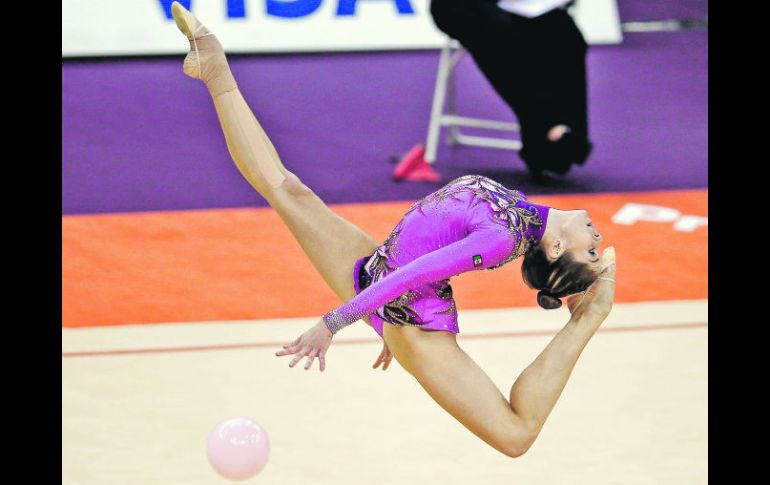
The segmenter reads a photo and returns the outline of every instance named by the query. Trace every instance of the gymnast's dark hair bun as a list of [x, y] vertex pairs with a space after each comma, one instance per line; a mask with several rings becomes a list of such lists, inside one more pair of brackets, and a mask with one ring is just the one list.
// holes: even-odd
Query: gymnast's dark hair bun
[[522, 278], [529, 288], [539, 291], [537, 295], [538, 304], [545, 309], [558, 309], [562, 304], [559, 298], [585, 291], [596, 279], [599, 274], [585, 263], [577, 262], [570, 253], [565, 253], [555, 261], [551, 261], [546, 254], [542, 241], [538, 245], [529, 248], [524, 255], [524, 260], [521, 266]]
[[539, 305], [543, 308], [548, 310], [552, 309], [556, 309], [561, 307], [562, 303], [560, 299], [547, 292], [543, 290], [540, 290], [537, 295], [537, 300]]

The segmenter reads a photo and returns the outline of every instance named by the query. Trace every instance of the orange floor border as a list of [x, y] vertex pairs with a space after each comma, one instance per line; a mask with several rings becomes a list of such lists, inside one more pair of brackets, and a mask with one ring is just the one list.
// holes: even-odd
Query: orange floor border
[[[62, 217], [62, 326], [68, 327], [320, 316], [340, 304], [304, 255], [300, 247], [271, 208], [256, 208], [115, 214]], [[536, 202], [563, 209], [587, 208], [607, 244], [615, 245], [618, 253], [617, 302], [701, 299], [708, 298], [708, 227], [700, 227], [690, 233], [675, 230], [672, 223], [640, 222], [628, 226], [611, 223], [611, 218], [628, 202], [669, 207], [690, 215], [708, 217], [708, 192], [700, 190], [546, 196], [531, 197]], [[499, 270], [466, 273], [451, 279], [458, 309], [500, 308], [536, 305], [535, 294], [521, 283], [519, 261], [514, 261]], [[333, 210], [382, 241], [413, 202], [409, 201], [332, 205]]]

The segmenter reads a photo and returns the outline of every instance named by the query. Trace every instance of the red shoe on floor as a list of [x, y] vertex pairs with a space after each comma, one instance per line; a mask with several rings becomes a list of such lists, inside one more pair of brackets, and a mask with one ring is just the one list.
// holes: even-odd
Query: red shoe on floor
[[437, 182], [441, 181], [441, 177], [424, 158], [425, 150], [423, 145], [419, 144], [413, 147], [402, 158], [394, 170], [393, 175], [394, 180], [399, 181], [422, 181]]

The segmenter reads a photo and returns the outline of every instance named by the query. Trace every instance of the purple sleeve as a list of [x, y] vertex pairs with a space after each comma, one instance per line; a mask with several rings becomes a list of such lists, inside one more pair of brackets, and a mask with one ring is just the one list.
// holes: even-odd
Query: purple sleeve
[[515, 247], [514, 237], [503, 226], [499, 228], [487, 228], [473, 232], [464, 238], [453, 243], [423, 255], [408, 264], [389, 274], [376, 283], [365, 289], [350, 301], [323, 316], [326, 325], [334, 333], [343, 327], [353, 323], [400, 296], [409, 290], [429, 283], [443, 280], [468, 271], [485, 269], [499, 264], [509, 257]]

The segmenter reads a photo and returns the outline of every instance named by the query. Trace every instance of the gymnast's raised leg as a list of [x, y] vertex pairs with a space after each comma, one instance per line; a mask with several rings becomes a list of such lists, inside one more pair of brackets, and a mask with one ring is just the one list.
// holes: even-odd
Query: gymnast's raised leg
[[347, 301], [355, 296], [352, 275], [354, 264], [358, 258], [371, 254], [378, 245], [374, 239], [359, 228], [332, 211], [322, 200], [295, 175], [285, 168], [275, 149], [244, 99], [231, 72], [222, 47], [216, 37], [188, 11], [178, 3], [173, 2], [172, 13], [177, 25], [190, 41], [190, 51], [184, 62], [184, 72], [191, 77], [202, 80], [211, 94], [229, 151], [236, 166], [247, 181], [265, 198], [281, 217], [323, 278], [342, 301]]

